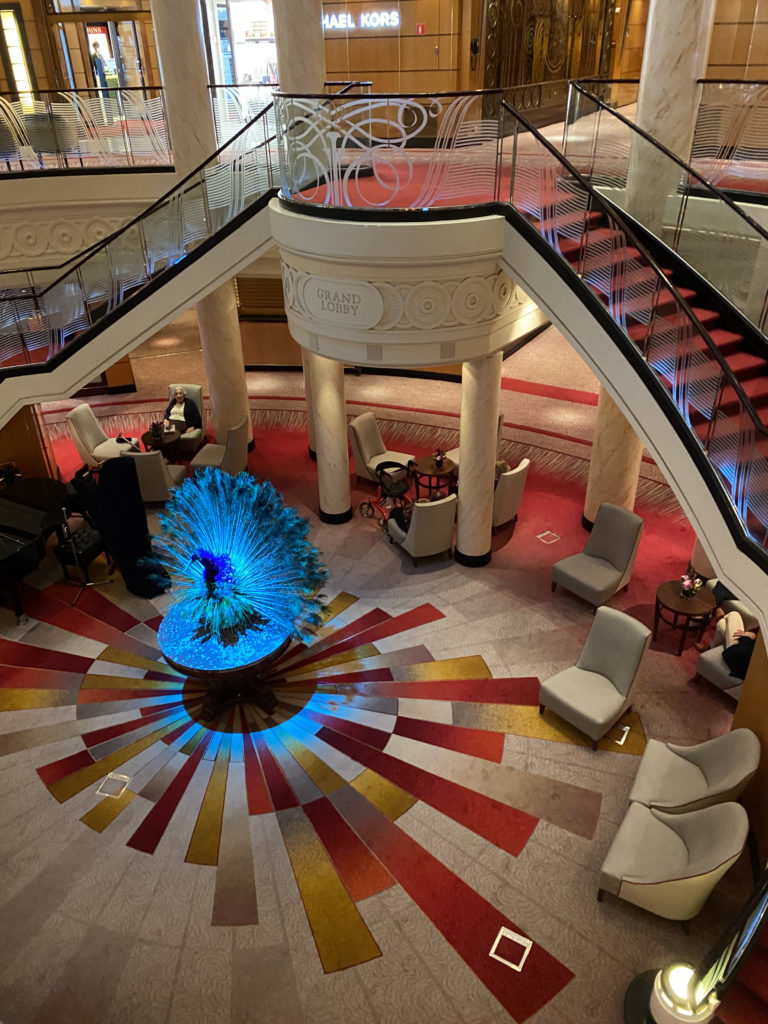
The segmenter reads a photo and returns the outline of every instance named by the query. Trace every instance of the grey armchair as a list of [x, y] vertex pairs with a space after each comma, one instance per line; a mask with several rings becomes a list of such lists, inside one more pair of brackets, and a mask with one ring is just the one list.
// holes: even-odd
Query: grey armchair
[[381, 462], [390, 461], [405, 465], [414, 459], [414, 455], [387, 450], [381, 437], [377, 423], [372, 413], [366, 411], [351, 420], [348, 427], [355, 470], [358, 479], [366, 479], [377, 482], [376, 469]]
[[179, 386], [183, 389], [186, 396], [194, 402], [201, 417], [202, 427], [190, 430], [181, 435], [179, 442], [179, 450], [184, 453], [195, 453], [201, 446], [206, 431], [203, 404], [203, 390], [201, 385], [178, 383], [169, 384], [169, 402], [173, 399], [174, 390]]
[[596, 608], [600, 606], [629, 582], [635, 562], [644, 523], [641, 517], [623, 507], [604, 502], [599, 508], [592, 530], [583, 552], [558, 561], [552, 567], [552, 591], [556, 589], [557, 584], [587, 601]]
[[243, 416], [239, 423], [229, 429], [226, 445], [208, 443], [194, 456], [190, 463], [191, 471], [207, 467], [218, 468], [233, 475], [245, 470], [247, 466], [249, 435], [253, 436], [249, 417]]
[[598, 899], [607, 892], [667, 919], [685, 921], [696, 916], [718, 881], [740, 856], [745, 844], [749, 827], [747, 813], [740, 804], [728, 802], [680, 814], [669, 814], [631, 802], [602, 866]]
[[414, 503], [408, 531], [404, 531], [392, 518], [387, 520], [387, 529], [391, 543], [396, 542], [400, 545], [411, 555], [414, 566], [418, 565], [416, 559], [452, 551], [454, 523], [456, 514], [457, 494], [452, 494], [436, 501], [426, 501]]
[[598, 608], [583, 649], [576, 665], [558, 673], [540, 685], [540, 714], [548, 708], [591, 738], [595, 750], [598, 742], [618, 720], [630, 704], [629, 695], [650, 639], [651, 631], [631, 616], [610, 608]]
[[530, 459], [524, 458], [515, 468], [501, 474], [496, 484], [494, 493], [492, 526], [494, 530], [512, 520], [516, 521], [524, 490], [530, 463]]
[[108, 459], [119, 456], [126, 448], [132, 445], [138, 446], [138, 440], [132, 437], [124, 442], [118, 442], [117, 439], [107, 437], [89, 404], [84, 403], [71, 410], [66, 415], [67, 426], [78, 452], [84, 463], [92, 468], [97, 468]]
[[120, 456], [134, 458], [141, 495], [143, 502], [163, 502], [168, 500], [177, 486], [182, 483], [186, 474], [186, 465], [168, 465], [160, 451], [145, 452], [123, 451]]
[[651, 739], [645, 749], [629, 798], [648, 807], [670, 813], [695, 810], [717, 803], [736, 800], [759, 767], [761, 748], [757, 736], [749, 729], [739, 728], [715, 738], [693, 746], [680, 746]]

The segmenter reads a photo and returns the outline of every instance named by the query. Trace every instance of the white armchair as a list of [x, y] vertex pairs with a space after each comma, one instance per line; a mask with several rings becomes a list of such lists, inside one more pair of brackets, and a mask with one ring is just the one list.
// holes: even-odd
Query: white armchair
[[121, 457], [129, 457], [134, 459], [141, 496], [144, 502], [165, 502], [170, 498], [173, 492], [184, 480], [186, 473], [186, 465], [168, 465], [160, 451], [140, 452], [127, 450], [121, 452]]
[[515, 468], [501, 474], [496, 484], [494, 493], [492, 526], [495, 530], [511, 520], [516, 521], [522, 498], [530, 463], [530, 459], [524, 458]]
[[391, 543], [396, 542], [409, 553], [415, 567], [418, 559], [452, 550], [454, 525], [456, 513], [457, 495], [453, 494], [435, 501], [418, 501], [413, 504], [410, 524], [406, 532], [391, 518], [387, 520], [387, 529]]
[[595, 750], [599, 741], [618, 720], [630, 704], [629, 695], [650, 640], [651, 631], [630, 615], [603, 606], [597, 610], [583, 649], [575, 666], [567, 668], [540, 684], [540, 714], [548, 708], [591, 738]]
[[68, 429], [83, 462], [91, 468], [97, 468], [108, 459], [119, 456], [122, 452], [132, 445], [138, 446], [138, 439], [132, 438], [120, 443], [116, 439], [107, 437], [89, 404], [84, 403], [67, 412], [66, 417]]
[[355, 470], [358, 479], [366, 479], [377, 482], [376, 469], [381, 462], [390, 461], [406, 466], [414, 457], [413, 455], [387, 450], [381, 437], [377, 423], [372, 413], [366, 411], [351, 420], [348, 427]]
[[252, 437], [252, 429], [250, 420], [248, 416], [243, 416], [239, 423], [229, 429], [226, 445], [208, 443], [194, 456], [190, 463], [190, 471], [208, 467], [218, 468], [233, 475], [245, 470], [247, 466], [249, 437]]
[[728, 802], [680, 814], [669, 814], [631, 802], [602, 866], [598, 900], [606, 891], [666, 919], [685, 921], [696, 916], [718, 881], [740, 856], [745, 844], [749, 826], [747, 813], [740, 804]]

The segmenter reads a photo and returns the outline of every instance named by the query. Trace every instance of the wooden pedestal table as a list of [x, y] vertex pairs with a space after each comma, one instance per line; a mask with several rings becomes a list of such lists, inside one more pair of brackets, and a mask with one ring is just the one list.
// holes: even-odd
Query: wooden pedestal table
[[422, 484], [425, 488], [428, 496], [435, 490], [439, 489], [446, 484], [455, 471], [456, 465], [452, 460], [446, 457], [438, 467], [432, 456], [426, 456], [415, 460], [412, 464], [415, 486], [416, 498], [420, 498], [420, 491]]
[[[654, 619], [653, 639], [656, 640], [659, 623], [663, 622], [681, 631], [680, 645], [676, 654], [681, 655], [689, 632], [695, 633], [700, 641], [704, 631], [711, 619], [716, 603], [711, 591], [703, 587], [694, 597], [682, 597], [679, 580], [672, 580], [662, 584], [657, 588]], [[671, 612], [671, 619], [664, 615], [664, 611]]]
[[268, 625], [258, 630], [251, 630], [234, 645], [224, 645], [215, 637], [205, 640], [194, 637], [198, 625], [189, 619], [182, 603], [172, 607], [158, 629], [158, 641], [165, 660], [174, 669], [205, 684], [207, 693], [200, 716], [207, 722], [219, 715], [226, 706], [239, 701], [254, 703], [267, 714], [272, 714], [277, 704], [277, 699], [265, 679], [272, 665], [289, 646], [290, 637]]
[[178, 461], [178, 443], [181, 435], [178, 429], [174, 427], [170, 430], [163, 430], [159, 436], [155, 436], [150, 429], [143, 433], [141, 439], [146, 451], [158, 450], [162, 452], [164, 456], [174, 461]]

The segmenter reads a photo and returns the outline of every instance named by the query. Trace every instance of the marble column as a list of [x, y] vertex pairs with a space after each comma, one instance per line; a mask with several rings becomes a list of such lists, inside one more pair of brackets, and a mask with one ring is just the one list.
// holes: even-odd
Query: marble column
[[[322, 27], [322, 0], [294, 0], [290, 4], [283, 2], [273, 3], [279, 86], [284, 93], [314, 94], [325, 92], [326, 71], [324, 38]], [[315, 458], [317, 449], [312, 402], [312, 386], [308, 370], [307, 353], [302, 349], [304, 387], [307, 412], [308, 446], [310, 457]], [[346, 440], [346, 418], [343, 432]]]
[[277, 52], [279, 85], [281, 91], [287, 93], [324, 93], [326, 76], [325, 47], [322, 24], [322, 0], [291, 0], [291, 3], [279, 2], [273, 3], [276, 48]]
[[600, 386], [595, 433], [592, 447], [582, 524], [591, 529], [601, 502], [609, 502], [633, 510], [644, 445], [606, 390]]
[[303, 347], [301, 348], [305, 397], [305, 404], [307, 420], [308, 448], [308, 452], [311, 458], [316, 461], [316, 441], [314, 413], [314, 407], [312, 395], [311, 380], [309, 369], [308, 360], [309, 353]]
[[[198, 0], [162, 0], [152, 6], [154, 30], [164, 89], [164, 99], [176, 175], [181, 179], [213, 155], [218, 147], [208, 85], [208, 72], [204, 49], [201, 8]], [[243, 355], [234, 282], [230, 280], [196, 303], [199, 328], [217, 443], [225, 443], [228, 429], [249, 413]]]
[[[703, 77], [706, 71], [716, 0], [651, 0], [643, 56], [635, 120], [636, 124], [685, 162], [689, 160], [697, 109], [698, 95], [697, 79]], [[632, 137], [630, 154], [627, 202], [628, 212], [659, 235], [663, 226], [662, 211], [666, 197], [675, 195], [680, 179], [680, 169], [669, 158], [639, 137]]]
[[311, 352], [306, 352], [314, 409], [319, 501], [319, 518], [326, 523], [340, 523], [348, 521], [352, 517], [343, 363]]
[[487, 356], [464, 362], [462, 368], [462, 388], [460, 422], [460, 467], [455, 558], [460, 564], [471, 566], [487, 565], [491, 558], [494, 470], [497, 452], [498, 414], [502, 356], [500, 351]]

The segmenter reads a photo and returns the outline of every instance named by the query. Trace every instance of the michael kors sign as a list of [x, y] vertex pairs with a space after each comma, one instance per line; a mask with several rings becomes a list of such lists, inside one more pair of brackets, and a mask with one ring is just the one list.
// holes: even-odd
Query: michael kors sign
[[329, 323], [345, 326], [361, 328], [373, 327], [380, 320], [384, 310], [383, 301], [378, 291], [365, 281], [340, 281], [311, 276], [305, 282], [303, 296], [305, 306], [312, 316]]

